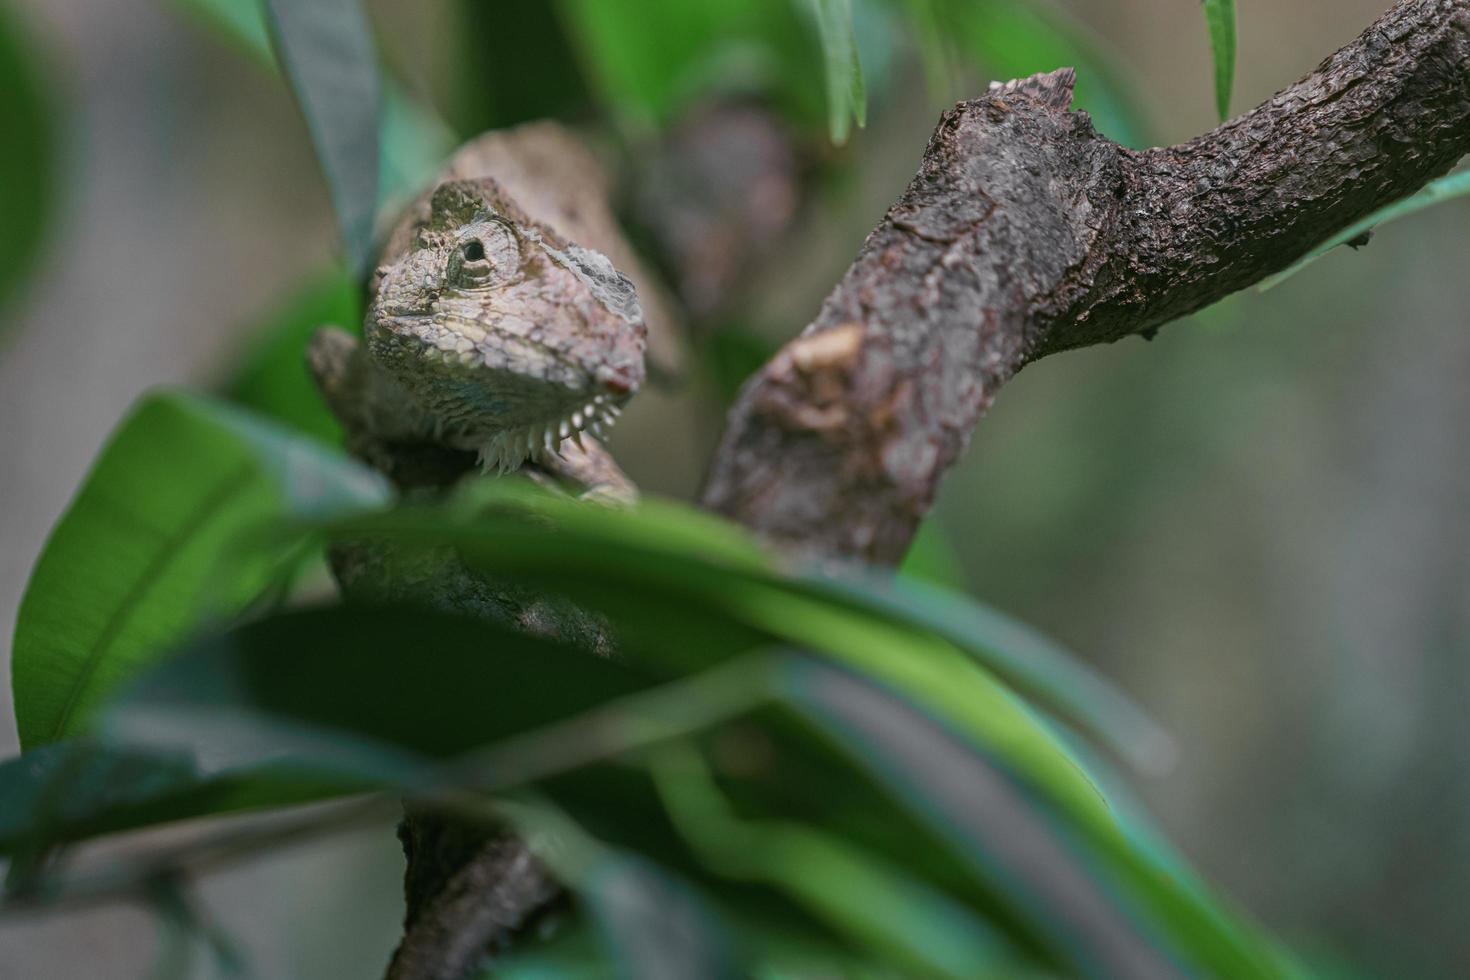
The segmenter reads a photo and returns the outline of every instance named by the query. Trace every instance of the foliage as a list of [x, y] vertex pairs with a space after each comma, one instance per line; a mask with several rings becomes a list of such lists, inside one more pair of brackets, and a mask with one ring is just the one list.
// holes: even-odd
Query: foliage
[[380, 90], [376, 56], [367, 20], [356, 0], [315, 0], [311, 3], [265, 0], [274, 50], [304, 115], [329, 186], [350, 271], [362, 277], [372, 256], [378, 195]]
[[[87, 667], [86, 703], [111, 702], [92, 741], [58, 743], [0, 769], [0, 792], [9, 803], [0, 841], [22, 859], [103, 831], [373, 789], [413, 794], [449, 809], [511, 819], [542, 847], [622, 955], [649, 955], [658, 921], [632, 913], [628, 902], [655, 901], [714, 937], [697, 957], [780, 963], [793, 933], [803, 946], [835, 947], [892, 969], [942, 977], [1053, 968], [1118, 975], [1134, 957], [1220, 976], [1278, 976], [1277, 953], [1120, 826], [1047, 715], [1054, 711], [1125, 747], [1147, 729], [1102, 682], [963, 600], [911, 584], [898, 591], [779, 565], [734, 527], [669, 503], [623, 512], [585, 506], [503, 481], [474, 487], [444, 503], [355, 514], [380, 500], [355, 469], [238, 412], [190, 398], [164, 396], [144, 404], [122, 427], [47, 549], [27, 597], [14, 692], [33, 747], [53, 732], [75, 733], [56, 708], [78, 698], [78, 664]], [[489, 625], [408, 609], [338, 607], [263, 615], [231, 627], [242, 598], [284, 585], [280, 556], [316, 538], [383, 541], [404, 552], [451, 547], [477, 572], [560, 593], [605, 614], [621, 642], [618, 664]], [[159, 462], [188, 454], [207, 472], [248, 472], [251, 505], [224, 512], [174, 505], [147, 512], [154, 540], [186, 540], [191, 527], [209, 528], [187, 561], [108, 537], [89, 521], [142, 508], [155, 496]], [[150, 646], [98, 644], [95, 632], [36, 612], [76, 606], [74, 540], [91, 541], [93, 555], [123, 548], [141, 558], [116, 578], [123, 614], [148, 621]], [[25, 895], [64, 898], [98, 885], [28, 865]], [[214, 591], [149, 587], [178, 566], [203, 583], [227, 577], [223, 612]], [[106, 878], [115, 889], [147, 884], [127, 868]], [[433, 650], [431, 666], [404, 657], [413, 648]], [[186, 639], [204, 616], [222, 624]], [[157, 653], [182, 641], [182, 654], [160, 662]], [[146, 519], [111, 520], [127, 534]], [[331, 826], [340, 810], [309, 818]], [[146, 596], [135, 615], [123, 599]], [[182, 873], [192, 857], [169, 855]]]
[[234, 409], [187, 395], [165, 393], [145, 399], [124, 421], [53, 532], [20, 606], [12, 655], [12, 679], [21, 744], [29, 749], [77, 734], [110, 688], [153, 658], [208, 613], [232, 613], [244, 608], [280, 577], [288, 552], [265, 552], [224, 564], [218, 558], [237, 537], [286, 513], [310, 515], [383, 502], [387, 493], [376, 475]]
[[0, 6], [0, 132], [5, 133], [5, 152], [0, 155], [0, 316], [37, 262], [52, 211], [56, 182], [56, 155], [53, 99], [43, 65], [37, 57], [38, 45], [18, 16], [7, 6]]
[[1209, 34], [1215, 73], [1215, 94], [1218, 114], [1222, 120], [1228, 118], [1234, 79], [1236, 55], [1236, 24], [1234, 0], [1203, 0], [1203, 7]]

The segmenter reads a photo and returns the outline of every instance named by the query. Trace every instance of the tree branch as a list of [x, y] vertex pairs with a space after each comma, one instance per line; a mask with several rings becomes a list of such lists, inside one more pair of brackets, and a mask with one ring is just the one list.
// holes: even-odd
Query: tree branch
[[733, 408], [702, 501], [784, 548], [889, 563], [899, 560], [946, 473], [1000, 386], [1028, 362], [1050, 353], [1151, 331], [1284, 268], [1331, 234], [1444, 173], [1470, 149], [1470, 0], [1401, 0], [1380, 20], [1307, 77], [1249, 113], [1181, 146], [1133, 152], [1098, 136], [1085, 113], [1069, 111], [1073, 74], [1067, 69], [998, 87], [943, 114], [914, 180], [872, 234], [811, 325], [748, 383]]

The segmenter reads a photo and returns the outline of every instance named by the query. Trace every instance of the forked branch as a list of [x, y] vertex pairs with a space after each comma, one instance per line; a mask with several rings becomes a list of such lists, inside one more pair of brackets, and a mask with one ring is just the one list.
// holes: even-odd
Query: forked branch
[[785, 548], [885, 563], [897, 562], [995, 392], [1028, 362], [1056, 351], [1143, 334], [1282, 270], [1326, 237], [1449, 170], [1470, 148], [1470, 0], [1399, 0], [1379, 21], [1303, 79], [1261, 106], [1184, 145], [1134, 152], [1099, 136], [1085, 113], [1069, 111], [1073, 74], [1067, 69], [1004, 85], [944, 113], [913, 181], [872, 234], [811, 325], [747, 384], [733, 409], [702, 502]]

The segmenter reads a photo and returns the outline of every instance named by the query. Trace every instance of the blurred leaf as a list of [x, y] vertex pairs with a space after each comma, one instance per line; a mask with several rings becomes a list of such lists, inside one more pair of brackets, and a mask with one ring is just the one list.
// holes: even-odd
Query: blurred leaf
[[[237, 768], [251, 759], [291, 759], [309, 771], [346, 772], [432, 793], [430, 761], [442, 758], [471, 787], [494, 793], [586, 772], [602, 760], [635, 762], [657, 744], [721, 725], [766, 699], [780, 701], [966, 861], [963, 870], [1067, 964], [1100, 975], [1183, 975], [1167, 965], [1175, 953], [1217, 977], [1273, 976], [1259, 967], [1260, 944], [1214, 908], [1194, 909], [1168, 878], [1152, 878], [1148, 863], [1108, 824], [1099, 824], [1068, 801], [1036, 792], [984, 733], [966, 733], [940, 721], [950, 709], [930, 700], [905, 698], [885, 685], [819, 659], [790, 654], [743, 661], [715, 670], [686, 669], [673, 684], [650, 688], [644, 670], [660, 662], [634, 646], [623, 651], [628, 668], [477, 623], [351, 607], [271, 617], [195, 644], [188, 656], [153, 669], [114, 713], [111, 730], [156, 746], [195, 745], [215, 763]], [[963, 922], [974, 914], [898, 868], [826, 832], [788, 824], [800, 814], [771, 811], [756, 825], [711, 810], [711, 790], [683, 768], [659, 776], [673, 820], [701, 857], [705, 875], [772, 884], [862, 945], [929, 973], [964, 978], [996, 955], [992, 943], [956, 938], [933, 944], [938, 924]], [[621, 828], [622, 847], [654, 844], [655, 853], [672, 853], [641, 809], [621, 807], [619, 794], [597, 791], [564, 798], [573, 818]], [[553, 834], [558, 873], [581, 889], [596, 889], [596, 854]], [[659, 927], [625, 909], [607, 925], [622, 931], [622, 955], [632, 962]], [[826, 788], [809, 802], [839, 808], [863, 798], [851, 775], [824, 765]], [[780, 760], [812, 750], [809, 736], [778, 727], [769, 729]], [[917, 859], [930, 844], [904, 834], [890, 843]], [[412, 648], [433, 651], [430, 670], [404, 657]], [[709, 944], [690, 940], [695, 957]], [[973, 938], [978, 922], [960, 931]]]
[[[191, 745], [205, 772], [226, 772], [271, 757], [291, 754], [337, 771], [407, 787], [430, 779], [432, 762], [456, 758], [483, 745], [592, 708], [650, 684], [649, 679], [583, 652], [477, 621], [411, 610], [338, 607], [273, 615], [190, 643], [181, 655], [156, 666], [126, 691], [108, 715], [108, 731], [134, 745], [158, 749]], [[427, 658], [404, 656], [414, 650], [425, 651]]]
[[459, 142], [457, 135], [437, 115], [410, 96], [392, 78], [384, 81], [384, 99], [380, 138], [382, 156], [378, 190], [379, 208], [393, 209], [425, 189]]
[[1202, 0], [1205, 17], [1209, 34], [1215, 71], [1215, 90], [1217, 111], [1222, 122], [1229, 114], [1236, 60], [1236, 20], [1234, 0]]
[[724, 406], [732, 405], [744, 383], [774, 355], [779, 346], [756, 332], [738, 327], [727, 327], [709, 332], [701, 348], [702, 364]]
[[452, 94], [452, 119], [461, 132], [479, 133], [545, 119], [574, 120], [586, 115], [591, 106], [591, 93], [555, 2], [495, 4], [477, 0], [459, 0], [456, 6], [460, 80]]
[[[496, 811], [509, 819], [530, 848], [562, 882], [574, 889], [616, 967], [614, 975], [629, 980], [700, 978], [733, 978], [744, 975], [733, 963], [731, 944], [714, 912], [690, 884], [646, 858], [608, 847], [592, 838], [565, 813], [545, 799], [519, 797]], [[588, 957], [584, 947], [579, 958]]]
[[952, 37], [948, 36], [939, 6], [949, 0], [903, 0], [926, 76], [926, 84], [932, 96], [946, 102], [957, 92], [959, 71]]
[[[379, 210], [416, 194], [424, 188], [454, 147], [457, 137], [432, 111], [409, 96], [394, 78], [382, 79], [383, 100], [379, 135], [380, 161], [376, 204]], [[168, 0], [171, 4], [196, 17], [268, 71], [276, 72], [277, 62], [271, 44], [263, 0]]]
[[966, 590], [965, 574], [957, 551], [939, 520], [931, 516], [921, 523], [913, 541], [898, 570], [899, 577], [962, 592]]
[[616, 975], [631, 980], [680, 980], [684, 978], [734, 978], [741, 975], [730, 960], [728, 945], [710, 914], [689, 888], [649, 862], [628, 857], [605, 859], [576, 882], [579, 896], [592, 912], [620, 965]]
[[1470, 194], [1470, 169], [1464, 169], [1437, 179], [1412, 195], [1378, 210], [1335, 235], [1315, 248], [1305, 257], [1287, 269], [1264, 280], [1258, 288], [1262, 291], [1270, 289], [1291, 277], [1333, 249], [1357, 240], [1377, 227], [1418, 212], [1440, 203]]
[[275, 58], [271, 45], [264, 7], [265, 0], [168, 0], [171, 4], [198, 18], [263, 66], [274, 69]]
[[217, 975], [225, 978], [249, 976], [244, 957], [232, 938], [203, 912], [186, 892], [182, 883], [172, 878], [164, 877], [151, 882], [147, 890], [149, 901], [159, 925], [160, 938], [156, 964], [152, 976], [158, 980], [173, 978], [185, 980], [193, 975], [193, 952], [197, 942], [202, 942], [211, 953]]
[[853, 601], [866, 610], [885, 613], [895, 620], [942, 636], [976, 658], [1024, 696], [1076, 725], [1143, 772], [1157, 775], [1170, 769], [1178, 752], [1171, 737], [1125, 695], [1085, 663], [1032, 628], [954, 592], [912, 581], [893, 581], [877, 576], [817, 577], [808, 581], [816, 593]]
[[[632, 511], [609, 511], [526, 492], [511, 481], [481, 484], [462, 500], [459, 511], [402, 510], [343, 524], [342, 531], [388, 535], [400, 540], [452, 543], [477, 567], [572, 597], [625, 618], [629, 637], [680, 662], [694, 655], [706, 666], [719, 653], [713, 642], [728, 643], [732, 653], [749, 645], [753, 636], [842, 653], [892, 673], [933, 672], [922, 680], [912, 673], [906, 682], [952, 686], [956, 709], [973, 716], [997, 687], [989, 671], [1082, 726], [1130, 759], [1154, 758], [1169, 741], [1145, 715], [1094, 673], [1031, 632], [966, 599], [917, 586], [878, 587], [875, 579], [781, 574], [746, 532], [706, 513], [654, 500]], [[1070, 765], [1054, 774], [1084, 800], [1096, 796]], [[1001, 727], [1015, 713], [1009, 696], [985, 720]], [[965, 709], [958, 691], [969, 691], [976, 701]], [[711, 632], [710, 616], [720, 616], [727, 625]]]
[[0, 155], [0, 327], [5, 310], [34, 267], [44, 241], [56, 191], [57, 150], [50, 82], [38, 54], [42, 50], [10, 5], [0, 6], [0, 132], [5, 133], [5, 150]]
[[306, 364], [305, 349], [312, 335], [323, 325], [335, 325], [356, 333], [360, 328], [362, 316], [358, 288], [343, 269], [333, 269], [315, 277], [265, 315], [260, 322], [242, 330], [250, 345], [222, 386], [225, 397], [334, 446], [341, 442], [341, 428], [327, 409], [312, 380]]
[[195, 817], [299, 804], [376, 788], [378, 784], [335, 774], [289, 766], [252, 765], [248, 771], [204, 773], [190, 752], [176, 749], [164, 752], [110, 746], [84, 741], [66, 741], [31, 750], [19, 757], [0, 762], [0, 856], [13, 855], [30, 846], [58, 846], [104, 834], [167, 823]]
[[1275, 948], [1235, 924], [1219, 908], [1194, 906], [1193, 897], [1154, 872], [1145, 857], [1132, 850], [1122, 836], [1069, 813], [1035, 794], [1004, 762], [975, 751], [956, 731], [863, 678], [811, 660], [794, 666], [788, 691], [830, 727], [838, 744], [854, 761], [897, 788], [916, 813], [972, 860], [974, 870], [1002, 890], [1012, 907], [1078, 975], [1109, 977], [1210, 975], [1235, 979], [1280, 977]]
[[1015, 949], [973, 914], [938, 891], [832, 835], [785, 820], [750, 821], [738, 819], [699, 755], [686, 745], [660, 752], [653, 762], [660, 792], [677, 827], [714, 868], [733, 877], [764, 881], [787, 891], [861, 943], [871, 943], [904, 967], [924, 975], [964, 979], [988, 974], [1015, 959]]
[[[939, 35], [937, 43], [958, 49], [957, 61], [982, 66], [1001, 80], [1023, 77], [1069, 65], [1078, 69], [1073, 105], [1090, 113], [1099, 131], [1125, 145], [1137, 147], [1149, 144], [1148, 129], [1111, 58], [1094, 34], [1068, 20], [1056, 7], [1008, 0], [989, 0], [985, 4], [963, 0], [910, 0], [912, 14], [914, 4], [928, 5], [919, 14], [933, 24], [927, 27], [921, 19], [919, 29]], [[951, 77], [948, 59], [929, 71], [930, 78]], [[973, 93], [949, 91], [939, 93], [945, 103]]]
[[365, 274], [373, 256], [375, 219], [378, 199], [380, 90], [377, 57], [368, 22], [357, 0], [265, 0], [274, 49], [303, 114], [330, 190], [349, 270], [359, 279]]
[[805, 0], [812, 4], [818, 21], [824, 54], [828, 104], [829, 135], [835, 145], [843, 145], [847, 140], [853, 120], [861, 127], [866, 124], [866, 96], [854, 28], [851, 0]]
[[275, 551], [221, 563], [222, 553], [244, 533], [288, 515], [324, 517], [386, 502], [387, 488], [376, 474], [235, 409], [186, 394], [165, 392], [146, 397], [120, 425], [51, 535], [35, 567], [19, 610], [13, 648], [12, 685], [21, 744], [28, 749], [80, 732], [106, 691], [150, 661], [208, 614], [230, 615], [244, 608], [277, 576], [282, 553]]
[[724, 93], [753, 93], [771, 100], [794, 121], [806, 125], [826, 125], [823, 64], [815, 55], [819, 41], [812, 24], [790, 0], [566, 0], [558, 0], [562, 21], [580, 54], [592, 90], [635, 128], [665, 125], [683, 108], [713, 90]]
[[[1022, 947], [1038, 942], [1075, 970], [1102, 975], [1274, 976], [1270, 949], [1219, 908], [1163, 873], [1116, 828], [1038, 771], [1044, 751], [1075, 765], [1053, 741], [992, 720], [977, 725], [967, 709], [990, 717], [1004, 704], [952, 674], [968, 708], [910, 670], [840, 654], [852, 638], [830, 637], [836, 655], [754, 654], [720, 664], [646, 647], [630, 634], [619, 665], [488, 625], [413, 612], [348, 607], [274, 616], [193, 643], [187, 655], [150, 670], [111, 714], [110, 732], [158, 749], [189, 745], [207, 771], [239, 772], [262, 759], [436, 795], [448, 776], [473, 789], [496, 794], [544, 783], [574, 820], [589, 820], [653, 861], [679, 852], [635, 799], [604, 790], [608, 761], [653, 763], [675, 828], [694, 848], [700, 877], [768, 884], [870, 951], [926, 972], [962, 978], [1011, 947], [950, 937], [936, 945], [931, 930], [972, 917], [975, 887], [1006, 910], [1003, 923], [1023, 924]], [[661, 746], [747, 718], [763, 702], [781, 705], [803, 724], [762, 726], [783, 772], [804, 755], [813, 760], [799, 793], [763, 790], [770, 767], [746, 768], [744, 806], [760, 805], [757, 823], [715, 804], [707, 776], [661, 765]], [[673, 584], [710, 571], [687, 563], [655, 583], [637, 558], [622, 554], [610, 573], [634, 590], [657, 594], [656, 613], [688, 600]], [[553, 834], [560, 873], [585, 889], [597, 856]], [[877, 637], [893, 659], [945, 662], [941, 650], [889, 632]], [[930, 835], [916, 837], [867, 796], [855, 773], [893, 801]], [[543, 519], [532, 531], [564, 556], [608, 547], [606, 541], [558, 541]], [[920, 876], [936, 867], [974, 883], [950, 898]], [[493, 537], [512, 554], [519, 548], [509, 524], [489, 524]], [[907, 869], [863, 847], [875, 839], [913, 863]], [[588, 514], [588, 526], [622, 523], [616, 513], [572, 505]], [[935, 864], [934, 841], [942, 841], [962, 863]], [[723, 628], [715, 607], [701, 608], [709, 636]], [[725, 578], [719, 590], [750, 592], [749, 579]], [[638, 916], [617, 926], [642, 943]], [[695, 521], [675, 529], [692, 544]], [[852, 770], [822, 760], [833, 750]], [[712, 533], [716, 554], [735, 554]], [[432, 652], [429, 660], [405, 657], [412, 649]]]

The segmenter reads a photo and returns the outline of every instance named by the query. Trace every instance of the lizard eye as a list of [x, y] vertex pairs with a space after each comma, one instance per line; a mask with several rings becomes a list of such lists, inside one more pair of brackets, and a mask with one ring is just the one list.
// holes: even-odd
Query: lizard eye
[[470, 288], [479, 288], [512, 279], [521, 262], [517, 241], [511, 231], [498, 223], [487, 222], [479, 224], [462, 237], [449, 258], [451, 278], [462, 286]]

